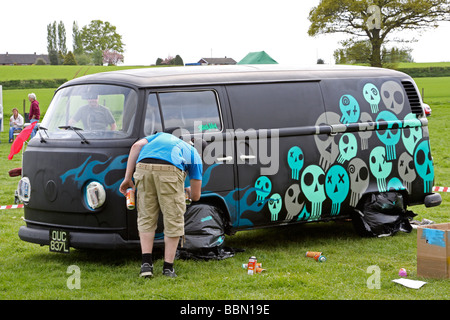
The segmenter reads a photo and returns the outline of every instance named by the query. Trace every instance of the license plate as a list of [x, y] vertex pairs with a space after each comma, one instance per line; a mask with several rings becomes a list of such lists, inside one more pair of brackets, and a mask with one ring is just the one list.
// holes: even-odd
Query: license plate
[[52, 252], [65, 253], [69, 253], [70, 243], [70, 234], [68, 231], [58, 230], [50, 230], [49, 233], [49, 239], [50, 241], [49, 246], [49, 250]]

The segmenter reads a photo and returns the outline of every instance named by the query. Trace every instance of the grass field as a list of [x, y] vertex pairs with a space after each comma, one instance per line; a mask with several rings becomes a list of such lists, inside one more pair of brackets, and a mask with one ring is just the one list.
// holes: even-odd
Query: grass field
[[[347, 222], [312, 223], [312, 224], [242, 232], [226, 238], [226, 246], [245, 250], [228, 259], [220, 261], [209, 261], [177, 260], [175, 265], [179, 277], [175, 279], [165, 279], [160, 274], [163, 262], [161, 252], [156, 252], [155, 275], [154, 279], [142, 279], [138, 277], [140, 258], [139, 251], [96, 251], [74, 250], [68, 255], [50, 253], [47, 248], [21, 241], [17, 235], [19, 227], [23, 225], [23, 209], [0, 210], [0, 299], [37, 300], [129, 300], [173, 300], [352, 300], [450, 300], [450, 279], [444, 280], [418, 278], [416, 268], [416, 230], [409, 233], [399, 233], [392, 237], [382, 238], [361, 238], [355, 234], [351, 223]], [[425, 88], [425, 101], [431, 105], [433, 112], [428, 121], [436, 174], [436, 185], [450, 186], [449, 126], [450, 118], [450, 78], [432, 79], [422, 79], [417, 80], [418, 88]], [[10, 145], [7, 141], [7, 133], [2, 131], [0, 149], [0, 205], [13, 204], [15, 188], [19, 179], [8, 177], [8, 170], [21, 166], [20, 155], [15, 156], [12, 161], [7, 161]], [[410, 207], [418, 215], [416, 219], [428, 218], [438, 223], [450, 221], [450, 194], [443, 194], [443, 205], [428, 210], [422, 206]], [[392, 280], [398, 278], [398, 269], [407, 268], [409, 278], [426, 281], [426, 285], [417, 291], [395, 284]], [[266, 269], [265, 273], [249, 277], [241, 266], [254, 254]], [[381, 289], [368, 289], [367, 282], [372, 274], [367, 269], [376, 265], [380, 270]], [[72, 273], [67, 273], [70, 266], [77, 266], [80, 271], [80, 289], [69, 289]], [[323, 251], [328, 259], [324, 264], [304, 257], [305, 251]], [[13, 92], [3, 91], [4, 99], [22, 99], [25, 92]], [[41, 96], [41, 106], [47, 92], [36, 93]]]
[[33, 66], [0, 66], [0, 82], [10, 80], [27, 80], [50, 79], [65, 79], [69, 80], [86, 75], [102, 72], [138, 68], [144, 68], [141, 66], [49, 66], [41, 66], [35, 65]]

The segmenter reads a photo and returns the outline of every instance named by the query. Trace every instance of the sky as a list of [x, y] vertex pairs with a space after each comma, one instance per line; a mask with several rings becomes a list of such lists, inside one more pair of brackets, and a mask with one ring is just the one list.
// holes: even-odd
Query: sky
[[[202, 58], [215, 57], [231, 57], [238, 62], [250, 52], [264, 51], [281, 64], [316, 64], [318, 58], [323, 59], [328, 64], [333, 64], [333, 51], [341, 46], [338, 42], [349, 37], [343, 34], [323, 35], [309, 38], [307, 31], [310, 25], [308, 18], [310, 10], [319, 4], [320, 0], [229, 0], [225, 1], [209, 0], [173, 0], [169, 1], [139, 0], [88, 0], [66, 1], [43, 0], [39, 1], [19, 0], [3, 2], [0, 11], [0, 53], [23, 54], [28, 53], [47, 54], [47, 25], [56, 21], [65, 23], [68, 50], [72, 50], [72, 25], [75, 20], [80, 28], [89, 24], [93, 20], [107, 21], [116, 27], [125, 45], [124, 60], [123, 65], [148, 65], [155, 64], [157, 58], [180, 55], [185, 63], [197, 62]], [[406, 45], [413, 49], [412, 54], [415, 62], [435, 62], [450, 61], [450, 52], [447, 39], [450, 32], [450, 22], [444, 22], [436, 29], [430, 29], [415, 37], [420, 41]]]

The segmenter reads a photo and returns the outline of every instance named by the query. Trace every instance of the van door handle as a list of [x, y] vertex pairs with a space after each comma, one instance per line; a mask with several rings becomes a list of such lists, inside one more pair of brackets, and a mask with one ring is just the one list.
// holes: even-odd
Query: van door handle
[[229, 156], [225, 156], [227, 157], [222, 157], [216, 158], [217, 161], [222, 162], [224, 161], [229, 162], [233, 160], [233, 157]]
[[257, 157], [253, 155], [240, 155], [240, 160], [243, 161], [247, 160], [254, 159]]

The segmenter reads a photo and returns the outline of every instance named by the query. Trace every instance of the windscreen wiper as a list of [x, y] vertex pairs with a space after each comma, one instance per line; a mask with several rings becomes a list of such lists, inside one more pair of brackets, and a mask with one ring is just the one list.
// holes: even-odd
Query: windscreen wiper
[[84, 130], [82, 129], [77, 127], [69, 126], [59, 126], [58, 129], [73, 130], [81, 139], [83, 144], [84, 143], [89, 144], [88, 140], [78, 131]]
[[41, 143], [45, 143], [47, 142], [42, 135], [40, 131], [43, 130], [44, 130], [45, 134], [46, 133], [48, 139], [49, 137], [49, 136], [47, 132], [48, 129], [39, 125], [38, 128], [39, 135], [40, 137], [40, 141]]

